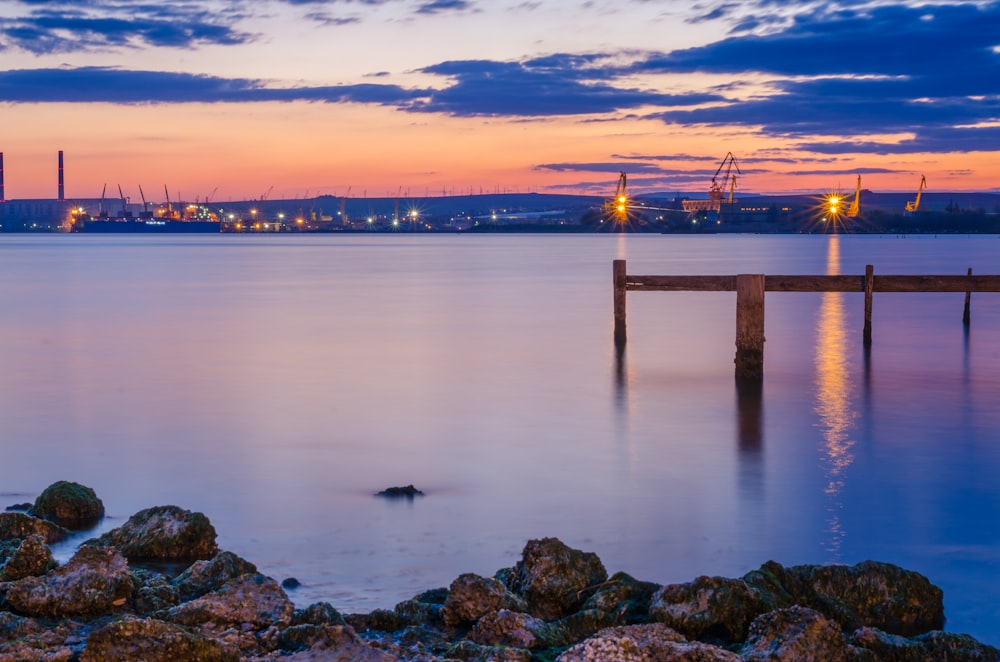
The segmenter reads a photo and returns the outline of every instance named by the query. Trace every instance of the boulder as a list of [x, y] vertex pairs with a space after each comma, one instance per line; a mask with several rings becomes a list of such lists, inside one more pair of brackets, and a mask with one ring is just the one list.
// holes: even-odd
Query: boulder
[[460, 660], [474, 662], [530, 662], [534, 659], [530, 650], [501, 646], [483, 646], [467, 640], [463, 640], [453, 645], [445, 651], [444, 660]]
[[829, 619], [836, 621], [846, 633], [866, 626], [909, 637], [942, 628], [944, 623], [943, 592], [922, 575], [891, 564], [872, 561], [863, 561], [853, 566], [839, 565], [806, 565], [785, 568], [771, 561], [743, 577], [747, 584], [754, 587], [776, 606], [787, 607], [797, 604], [819, 611]]
[[7, 596], [7, 601], [16, 613], [37, 617], [59, 618], [72, 617], [94, 617], [110, 613], [119, 607], [123, 607], [133, 591], [133, 584], [125, 558], [116, 550], [91, 547], [81, 547], [69, 562], [42, 577], [28, 577], [13, 584]]
[[146, 569], [139, 568], [131, 570], [134, 588], [129, 604], [134, 612], [141, 615], [150, 615], [158, 611], [170, 608], [178, 604], [181, 600], [176, 589], [168, 579], [163, 574]]
[[404, 498], [412, 500], [417, 496], [422, 496], [425, 494], [411, 484], [406, 486], [396, 486], [390, 487], [376, 493], [376, 496], [380, 496], [390, 498]]
[[471, 573], [462, 574], [452, 582], [447, 597], [441, 610], [441, 615], [446, 626], [468, 625], [473, 623], [486, 614], [503, 609], [511, 609], [517, 611], [526, 611], [526, 605], [518, 596], [510, 593], [502, 583], [495, 579], [482, 577]]
[[825, 662], [845, 662], [855, 657], [849, 654], [848, 645], [838, 626], [814, 610], [798, 606], [774, 610], [758, 617], [751, 624], [748, 637], [741, 652], [745, 662], [795, 662], [805, 660], [821, 660]]
[[769, 611], [769, 606], [760, 594], [741, 579], [702, 576], [691, 582], [664, 586], [654, 594], [650, 607], [650, 620], [664, 624], [682, 633], [688, 638], [725, 643], [744, 641], [750, 624], [758, 615]]
[[557, 658], [557, 662], [608, 662], [612, 661], [645, 662], [741, 662], [741, 657], [724, 649], [700, 642], [690, 642], [677, 632], [660, 623], [642, 625], [620, 626], [606, 629], [568, 649]]
[[36, 534], [28, 536], [18, 542], [3, 543], [10, 545], [9, 554], [0, 552], [0, 581], [5, 582], [17, 581], [26, 577], [43, 575], [57, 566], [50, 549], [46, 545], [42, 536]]
[[876, 659], [882, 662], [924, 662], [928, 660], [946, 660], [950, 662], [997, 662], [1000, 658], [1000, 649], [979, 642], [969, 635], [939, 631], [932, 631], [910, 639], [890, 634], [874, 628], [864, 627], [854, 632], [849, 639], [854, 646], [871, 651]]
[[507, 646], [525, 649], [532, 649], [561, 644], [565, 639], [559, 628], [527, 614], [502, 609], [485, 615], [476, 622], [470, 637], [475, 643], [488, 646]]
[[90, 636], [80, 658], [80, 662], [104, 662], [111, 660], [118, 662], [175, 662], [179, 660], [200, 660], [215, 662], [238, 662], [240, 658], [239, 652], [226, 647], [218, 642], [193, 633], [181, 627], [155, 619], [142, 619], [128, 618], [113, 622], [94, 631]]
[[345, 621], [340, 612], [327, 602], [319, 602], [311, 605], [305, 609], [301, 610], [296, 610], [293, 615], [292, 625], [344, 625]]
[[130, 517], [125, 524], [85, 543], [101, 547], [116, 547], [131, 561], [189, 561], [210, 559], [218, 552], [215, 529], [204, 514], [189, 511], [176, 506], [167, 505], [142, 510]]
[[241, 576], [226, 583], [218, 590], [172, 608], [166, 612], [164, 620], [184, 625], [195, 626], [211, 623], [217, 626], [240, 626], [247, 624], [256, 628], [262, 628], [275, 624], [290, 624], [294, 615], [294, 606], [275, 580], [258, 574]]
[[70, 662], [78, 656], [84, 639], [80, 635], [81, 624], [71, 621], [51, 622], [41, 622], [33, 618], [23, 617], [4, 611], [0, 611], [0, 659], [4, 662]]
[[514, 592], [523, 596], [528, 606], [528, 613], [541, 619], [552, 620], [565, 616], [581, 603], [581, 596], [586, 589], [605, 582], [609, 576], [596, 554], [572, 549], [554, 537], [528, 541], [522, 553], [522, 558], [508, 575], [509, 586]]
[[186, 601], [199, 597], [222, 587], [226, 582], [246, 574], [257, 574], [256, 566], [229, 551], [221, 551], [209, 560], [196, 561], [183, 572], [174, 579], [173, 584], [182, 601]]
[[316, 662], [394, 662], [396, 657], [372, 647], [358, 636], [350, 626], [338, 625], [316, 625], [304, 624], [289, 627], [282, 631], [278, 640], [278, 645], [281, 650], [294, 655], [278, 659], [297, 660]]
[[92, 488], [73, 482], [59, 481], [49, 486], [37, 497], [30, 511], [33, 516], [52, 521], [66, 528], [76, 530], [89, 528], [95, 525], [105, 514], [104, 505]]
[[67, 539], [71, 532], [67, 529], [57, 524], [18, 512], [0, 513], [0, 540], [7, 540], [22, 539], [32, 535], [41, 535], [46, 544], [52, 544]]

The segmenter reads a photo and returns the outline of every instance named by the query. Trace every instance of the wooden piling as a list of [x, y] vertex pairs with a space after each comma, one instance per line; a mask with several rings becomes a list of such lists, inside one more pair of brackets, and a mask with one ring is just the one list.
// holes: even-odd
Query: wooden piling
[[614, 325], [614, 342], [618, 347], [626, 344], [626, 260], [616, 259], [613, 263], [613, 303]]
[[870, 348], [872, 341], [872, 324], [871, 320], [872, 314], [872, 296], [874, 283], [873, 274], [873, 265], [866, 265], [864, 283], [864, 293], [865, 291], [864, 309], [863, 345]]
[[[963, 324], [968, 328], [971, 319], [970, 314], [971, 292], [972, 291], [966, 290], [963, 317]], [[973, 273], [971, 266], [968, 270], [967, 275], [971, 277]]]
[[735, 374], [736, 378], [761, 378], [763, 374], [764, 311], [765, 278], [763, 274], [741, 274], [736, 276], [737, 307], [736, 316], [736, 341]]

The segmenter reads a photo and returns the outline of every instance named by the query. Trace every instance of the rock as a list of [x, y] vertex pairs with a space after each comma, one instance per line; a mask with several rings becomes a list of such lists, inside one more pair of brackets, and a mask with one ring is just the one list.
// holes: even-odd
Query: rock
[[105, 547], [112, 546], [117, 548], [131, 561], [186, 561], [211, 559], [218, 551], [215, 529], [204, 514], [188, 511], [178, 507], [169, 505], [145, 509], [135, 514], [122, 526], [83, 544]]
[[403, 487], [396, 486], [387, 488], [377, 493], [376, 496], [380, 496], [392, 498], [407, 498], [412, 500], [416, 496], [422, 496], [425, 494], [411, 484]]
[[297, 588], [301, 586], [301, 582], [296, 578], [291, 577], [284, 579], [281, 583], [282, 588], [286, 590], [291, 590]]
[[287, 628], [279, 635], [278, 646], [282, 651], [294, 653], [292, 656], [279, 658], [291, 662], [295, 660], [322, 662], [394, 662], [397, 658], [372, 647], [358, 636], [349, 626], [320, 625], [300, 625]]
[[179, 660], [196, 660], [218, 662], [238, 662], [240, 658], [239, 652], [228, 648], [218, 642], [193, 633], [179, 626], [153, 619], [126, 618], [109, 624], [94, 631], [90, 636], [80, 658], [80, 662], [105, 662], [112, 660], [119, 662], [175, 662]]
[[117, 608], [123, 607], [133, 591], [132, 579], [125, 559], [117, 550], [88, 547], [81, 547], [69, 562], [42, 577], [29, 577], [14, 583], [6, 599], [15, 612], [36, 617], [60, 618], [71, 617], [93, 617], [110, 613]]
[[52, 521], [66, 528], [77, 530], [89, 528], [95, 525], [105, 514], [104, 506], [93, 489], [74, 482], [59, 481], [49, 486], [38, 496], [30, 510], [33, 516]]
[[573, 608], [581, 603], [581, 596], [585, 589], [604, 582], [608, 577], [606, 570], [596, 554], [584, 552], [570, 548], [556, 538], [546, 538], [539, 540], [529, 540], [524, 549], [520, 560], [509, 575], [510, 589], [523, 596], [528, 605], [528, 613], [548, 621], [568, 615]]
[[306, 624], [315, 625], [344, 625], [345, 621], [343, 616], [333, 606], [326, 602], [319, 602], [311, 605], [303, 610], [296, 610], [293, 615], [292, 625], [302, 625]]
[[256, 627], [265, 627], [274, 624], [290, 625], [294, 614], [294, 606], [275, 580], [258, 574], [241, 576], [226, 583], [217, 590], [172, 608], [166, 612], [164, 620], [184, 625], [195, 626], [210, 623], [220, 626], [239, 626], [246, 624]]
[[855, 646], [871, 651], [880, 662], [924, 662], [928, 660], [946, 660], [950, 662], [997, 662], [1000, 658], [1000, 651], [996, 648], [979, 642], [968, 635], [939, 631], [932, 631], [910, 639], [890, 634], [874, 628], [864, 627], [851, 634], [850, 642]]
[[688, 642], [677, 632], [660, 623], [641, 625], [620, 626], [606, 629], [568, 649], [557, 658], [558, 662], [741, 662], [741, 657], [724, 649], [700, 642]]
[[444, 659], [449, 660], [461, 660], [477, 662], [531, 662], [533, 658], [532, 654], [529, 650], [500, 646], [501, 647], [485, 646], [466, 640], [453, 645], [445, 652]]
[[532, 649], [564, 643], [564, 637], [557, 627], [548, 624], [544, 621], [526, 614], [502, 609], [485, 615], [476, 622], [470, 637], [477, 644], [489, 646], [506, 646], [527, 649]]
[[922, 575], [890, 564], [864, 560], [854, 566], [838, 565], [807, 565], [785, 568], [771, 561], [743, 577], [746, 582], [768, 596], [776, 606], [787, 607], [796, 604], [817, 610], [840, 625], [842, 630], [849, 632], [865, 626], [874, 627], [890, 633], [911, 636], [942, 628], [944, 623], [943, 592]]
[[129, 603], [134, 613], [142, 615], [149, 615], [155, 612], [176, 606], [181, 600], [177, 590], [165, 576], [159, 573], [145, 569], [132, 569], [131, 573], [133, 580], [133, 594]]
[[647, 621], [651, 599], [662, 587], [656, 583], [640, 581], [623, 572], [618, 572], [605, 582], [593, 589], [584, 593], [585, 600], [581, 608], [583, 610], [593, 609], [606, 614], [620, 625], [643, 623]]
[[447, 597], [441, 611], [441, 615], [446, 626], [454, 626], [473, 623], [487, 613], [505, 609], [511, 609], [517, 611], [526, 611], [526, 605], [518, 596], [511, 593], [497, 579], [489, 579], [470, 573], [458, 576], [451, 585]]
[[667, 585], [654, 594], [650, 608], [650, 620], [662, 623], [682, 633], [688, 638], [717, 642], [730, 643], [744, 640], [750, 624], [757, 616], [769, 610], [769, 606], [758, 592], [740, 579], [701, 576], [690, 583]]
[[21, 617], [5, 611], [0, 611], [0, 659], [4, 662], [69, 662], [78, 656], [84, 640], [78, 633], [82, 625], [71, 621], [51, 622], [43, 623], [33, 618]]
[[257, 573], [257, 566], [243, 559], [230, 551], [221, 551], [207, 561], [203, 560], [195, 562], [173, 580], [173, 584], [181, 600], [186, 601], [196, 598], [219, 589], [227, 582], [243, 575]]
[[850, 658], [846, 641], [838, 626], [816, 611], [798, 606], [775, 610], [757, 617], [750, 626], [749, 634], [741, 652], [747, 662], [793, 662], [804, 660], [822, 660], [826, 662], [847, 662]]
[[5, 508], [6, 511], [18, 511], [25, 512], [30, 510], [33, 504], [29, 503], [20, 503], [18, 504], [13, 504]]
[[31, 576], [41, 576], [57, 566], [50, 549], [46, 546], [43, 537], [39, 535], [30, 535], [19, 542], [13, 544], [9, 555], [0, 551], [0, 581], [7, 582], [12, 582]]
[[41, 535], [47, 545], [62, 541], [69, 537], [70, 531], [63, 527], [51, 522], [30, 516], [26, 514], [13, 512], [9, 513], [0, 513], [0, 540], [22, 539], [32, 535]]

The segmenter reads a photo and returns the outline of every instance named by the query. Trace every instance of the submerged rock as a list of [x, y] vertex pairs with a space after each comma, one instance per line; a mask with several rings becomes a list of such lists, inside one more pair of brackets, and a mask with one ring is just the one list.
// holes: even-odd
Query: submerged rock
[[124, 525], [84, 544], [102, 547], [116, 547], [131, 561], [186, 561], [211, 559], [218, 551], [215, 529], [204, 514], [186, 510], [176, 506], [168, 505], [146, 509], [134, 514]]
[[30, 510], [30, 514], [40, 518], [50, 520], [64, 527], [77, 530], [89, 528], [95, 525], [105, 513], [104, 505], [92, 488], [74, 482], [59, 481], [49, 486], [38, 496]]
[[398, 486], [390, 487], [376, 493], [376, 496], [379, 496], [393, 498], [407, 498], [412, 499], [416, 496], [422, 496], [425, 494], [411, 484], [406, 486]]
[[41, 577], [28, 577], [13, 584], [6, 599], [15, 612], [29, 616], [53, 618], [78, 617], [94, 617], [107, 614], [125, 605], [134, 588], [125, 558], [116, 550], [82, 546], [68, 563]]
[[32, 535], [41, 535], [46, 544], [52, 544], [64, 540], [70, 536], [69, 530], [52, 522], [31, 516], [27, 514], [18, 512], [0, 513], [0, 540], [7, 540], [22, 539]]

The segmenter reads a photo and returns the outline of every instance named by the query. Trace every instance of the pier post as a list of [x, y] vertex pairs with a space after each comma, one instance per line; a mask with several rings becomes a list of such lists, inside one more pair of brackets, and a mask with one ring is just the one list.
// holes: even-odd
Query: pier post
[[624, 345], [626, 341], [626, 260], [616, 259], [613, 263], [613, 303], [614, 325], [614, 342], [616, 346]]
[[864, 301], [864, 314], [863, 343], [865, 347], [870, 347], [872, 342], [872, 322], [871, 324], [872, 310], [873, 276], [873, 265], [866, 265], [864, 283], [865, 298]]
[[[965, 299], [963, 317], [963, 323], [967, 328], [970, 324], [971, 319], [970, 314], [971, 292], [967, 290], [965, 294]], [[973, 270], [970, 266], [967, 273], [968, 276], [972, 276]]]
[[763, 378], [764, 304], [765, 278], [763, 274], [741, 274], [736, 276], [737, 307], [736, 314], [736, 341], [735, 374], [736, 378]]

